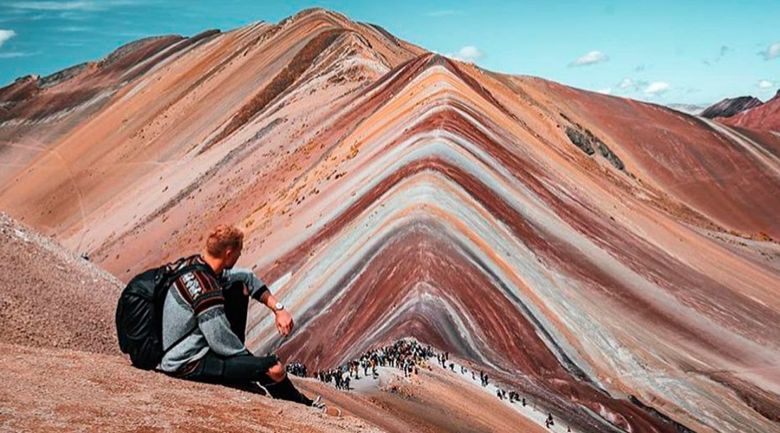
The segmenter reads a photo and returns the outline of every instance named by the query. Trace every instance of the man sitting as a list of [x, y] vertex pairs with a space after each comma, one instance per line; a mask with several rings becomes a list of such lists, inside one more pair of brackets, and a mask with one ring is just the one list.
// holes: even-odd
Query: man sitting
[[247, 350], [244, 343], [249, 296], [266, 305], [274, 312], [277, 330], [284, 336], [288, 335], [294, 326], [292, 317], [276, 299], [262, 281], [250, 269], [232, 269], [243, 251], [243, 232], [235, 226], [219, 225], [208, 236], [204, 253], [181, 259], [171, 265], [173, 271], [197, 263], [206, 264], [205, 270], [194, 270], [183, 274], [173, 282], [164, 302], [162, 321], [163, 346], [167, 351], [157, 368], [170, 375], [190, 380], [248, 387], [258, 383], [273, 397], [325, 409], [319, 396], [313, 401], [298, 391], [285, 373], [285, 368], [275, 355], [256, 356]]

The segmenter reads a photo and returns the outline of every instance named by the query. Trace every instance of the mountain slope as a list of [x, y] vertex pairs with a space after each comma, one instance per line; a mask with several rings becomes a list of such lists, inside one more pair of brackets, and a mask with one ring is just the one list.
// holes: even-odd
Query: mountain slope
[[[253, 310], [250, 344], [259, 351], [277, 348], [285, 357], [304, 361], [312, 369], [333, 367], [379, 344], [409, 335], [481, 366], [581, 431], [777, 431], [780, 383], [775, 364], [780, 344], [774, 325], [780, 320], [779, 220], [780, 163], [776, 136], [739, 130], [654, 105], [575, 89], [538, 78], [498, 74], [429, 53], [376, 28], [324, 10], [309, 10], [276, 24], [260, 23], [216, 35], [122, 84], [97, 112], [72, 119], [76, 126], [23, 163], [0, 186], [0, 207], [55, 237], [125, 280], [142, 269], [200, 249], [204, 233], [219, 221], [240, 224], [248, 233], [241, 264], [254, 268], [266, 281], [280, 281], [278, 293], [296, 316], [297, 332], [279, 341], [268, 316]], [[2, 150], [10, 159], [35, 142], [20, 127], [34, 121], [23, 117], [3, 122], [0, 131], [16, 141]], [[56, 127], [39, 123], [37, 135]]]

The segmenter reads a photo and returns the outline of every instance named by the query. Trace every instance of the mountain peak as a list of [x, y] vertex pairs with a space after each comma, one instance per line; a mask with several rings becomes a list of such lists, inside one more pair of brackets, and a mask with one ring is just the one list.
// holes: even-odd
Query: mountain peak
[[319, 19], [333, 23], [334, 22], [341, 24], [354, 23], [350, 18], [338, 12], [319, 7], [314, 7], [312, 8], [307, 8], [285, 18], [279, 22], [279, 26], [286, 26], [305, 19]]
[[730, 98], [726, 98], [708, 107], [701, 112], [701, 116], [707, 118], [726, 117], [730, 117], [736, 114], [754, 107], [760, 106], [763, 102], [759, 99], [752, 96], [740, 96], [742, 97]]

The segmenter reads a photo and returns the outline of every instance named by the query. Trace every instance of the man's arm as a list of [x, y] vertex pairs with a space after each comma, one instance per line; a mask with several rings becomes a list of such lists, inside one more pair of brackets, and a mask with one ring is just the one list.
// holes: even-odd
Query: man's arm
[[226, 283], [240, 282], [244, 284], [245, 290], [245, 294], [265, 304], [262, 298], [271, 292], [262, 280], [256, 276], [252, 270], [247, 268], [224, 269], [222, 276]]
[[224, 269], [223, 275], [229, 282], [240, 281], [244, 284], [245, 290], [245, 294], [250, 296], [266, 306], [274, 312], [276, 320], [276, 326], [278, 331], [284, 336], [288, 335], [293, 330], [294, 324], [291, 314], [285, 308], [277, 309], [278, 300], [270, 291], [263, 281], [255, 275], [251, 269], [243, 268]]

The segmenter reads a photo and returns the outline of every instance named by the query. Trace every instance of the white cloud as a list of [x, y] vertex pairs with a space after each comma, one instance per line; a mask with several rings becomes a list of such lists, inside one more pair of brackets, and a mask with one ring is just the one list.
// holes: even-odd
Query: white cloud
[[21, 57], [27, 57], [32, 56], [37, 54], [38, 53], [30, 52], [4, 52], [0, 53], [0, 59], [16, 58]]
[[34, 1], [17, 1], [9, 3], [8, 6], [14, 9], [21, 10], [48, 11], [96, 11], [105, 10], [115, 6], [132, 5], [136, 5], [145, 0], [79, 0], [57, 1], [52, 0], [42, 1], [32, 0]]
[[629, 77], [624, 77], [620, 82], [615, 85], [622, 93], [631, 92], [636, 92], [641, 90], [646, 87], [650, 84], [648, 81], [640, 79], [633, 79]]
[[595, 64], [607, 61], [609, 58], [607, 55], [599, 51], [591, 51], [586, 54], [578, 58], [570, 63], [569, 66], [582, 66]]
[[0, 48], [7, 41], [15, 36], [16, 36], [16, 32], [13, 30], [0, 29]]
[[97, 5], [92, 1], [20, 1], [16, 2], [10, 3], [10, 7], [17, 9], [48, 11], [75, 10], [94, 10]]
[[480, 58], [484, 57], [484, 53], [479, 49], [472, 45], [468, 45], [459, 49], [457, 53], [452, 53], [446, 54], [446, 56], [454, 59], [473, 63]]
[[652, 82], [645, 88], [644, 92], [649, 95], [659, 95], [669, 90], [671, 86], [667, 83], [658, 81], [659, 82]]
[[780, 42], [771, 44], [766, 50], [760, 52], [759, 54], [763, 56], [765, 60], [769, 60], [774, 59], [780, 57]]
[[766, 89], [773, 88], [775, 85], [772, 81], [763, 79], [758, 81], [757, 86], [761, 89]]
[[722, 45], [719, 50], [718, 54], [717, 55], [710, 59], [703, 59], [702, 62], [706, 65], [710, 66], [717, 63], [721, 61], [722, 58], [732, 50], [729, 46], [723, 45]]
[[480, 59], [483, 55], [482, 51], [477, 48], [477, 47], [469, 45], [470, 46], [465, 46], [460, 49], [458, 53], [459, 56], [465, 59]]

